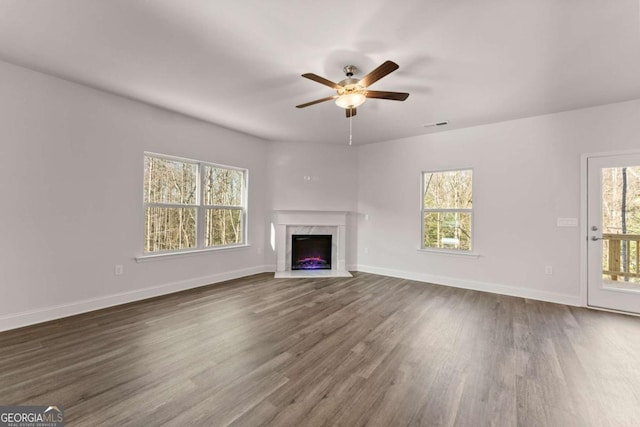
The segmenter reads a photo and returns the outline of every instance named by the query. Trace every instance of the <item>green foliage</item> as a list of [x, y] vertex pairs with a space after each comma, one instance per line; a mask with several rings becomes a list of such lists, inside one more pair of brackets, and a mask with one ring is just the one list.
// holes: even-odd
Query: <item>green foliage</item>
[[444, 213], [436, 212], [425, 212], [424, 225], [424, 247], [450, 249], [471, 250], [471, 213], [448, 212]]

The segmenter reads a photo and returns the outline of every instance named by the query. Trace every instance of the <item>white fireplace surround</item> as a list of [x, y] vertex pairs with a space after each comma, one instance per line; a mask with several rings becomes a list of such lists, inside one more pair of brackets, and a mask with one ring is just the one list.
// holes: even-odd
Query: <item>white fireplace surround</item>
[[[346, 268], [346, 252], [347, 220], [348, 212], [328, 211], [305, 211], [282, 210], [274, 212], [275, 243], [276, 259], [275, 278], [294, 277], [352, 277]], [[331, 270], [291, 270], [291, 238], [293, 234], [299, 235], [322, 234], [332, 234], [332, 249]]]

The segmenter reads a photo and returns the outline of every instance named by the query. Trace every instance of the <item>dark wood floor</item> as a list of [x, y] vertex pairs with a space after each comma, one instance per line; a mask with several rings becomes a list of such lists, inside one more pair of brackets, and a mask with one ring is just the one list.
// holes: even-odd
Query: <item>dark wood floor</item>
[[0, 405], [14, 404], [65, 405], [66, 426], [229, 426], [357, 426], [361, 425], [382, 426], [640, 426], [640, 318], [360, 273], [351, 279], [273, 279], [271, 274], [263, 274], [0, 334]]

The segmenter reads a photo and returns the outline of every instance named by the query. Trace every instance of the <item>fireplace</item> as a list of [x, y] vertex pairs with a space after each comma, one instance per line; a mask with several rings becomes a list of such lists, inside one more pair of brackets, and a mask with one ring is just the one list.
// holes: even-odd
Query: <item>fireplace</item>
[[[348, 212], [322, 211], [279, 210], [274, 212], [271, 230], [271, 243], [276, 253], [275, 278], [286, 278], [303, 277], [307, 278], [336, 277], [353, 277], [346, 269], [347, 239], [347, 220], [349, 216]], [[329, 244], [325, 238], [325, 248], [327, 252], [323, 255], [309, 254], [305, 257], [319, 257], [327, 262], [316, 265], [305, 265], [294, 267], [301, 254], [294, 255], [293, 250], [294, 236], [298, 237], [319, 236], [332, 236]], [[325, 268], [316, 268], [320, 266]]]
[[322, 234], [293, 234], [291, 242], [291, 270], [331, 270], [332, 248], [332, 235]]

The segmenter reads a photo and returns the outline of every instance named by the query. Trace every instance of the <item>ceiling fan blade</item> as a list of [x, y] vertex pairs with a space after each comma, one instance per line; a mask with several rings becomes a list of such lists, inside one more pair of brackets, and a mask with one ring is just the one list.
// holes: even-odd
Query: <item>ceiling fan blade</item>
[[407, 99], [410, 93], [395, 92], [383, 91], [366, 91], [366, 97], [369, 98], [387, 99], [390, 100], [403, 101]]
[[302, 77], [309, 79], [330, 87], [336, 90], [342, 88], [339, 85], [327, 79], [312, 73], [305, 73], [307, 74], [302, 74]]
[[356, 108], [352, 108], [350, 109], [346, 109], [346, 117], [349, 118], [350, 118], [356, 115]]
[[398, 64], [391, 61], [387, 60], [360, 80], [359, 84], [365, 87], [369, 86], [375, 82], [399, 68]]
[[297, 105], [296, 108], [304, 108], [313, 105], [330, 100], [335, 99], [339, 96], [338, 95], [334, 95], [334, 96], [327, 97], [320, 99], [315, 100], [304, 104]]

